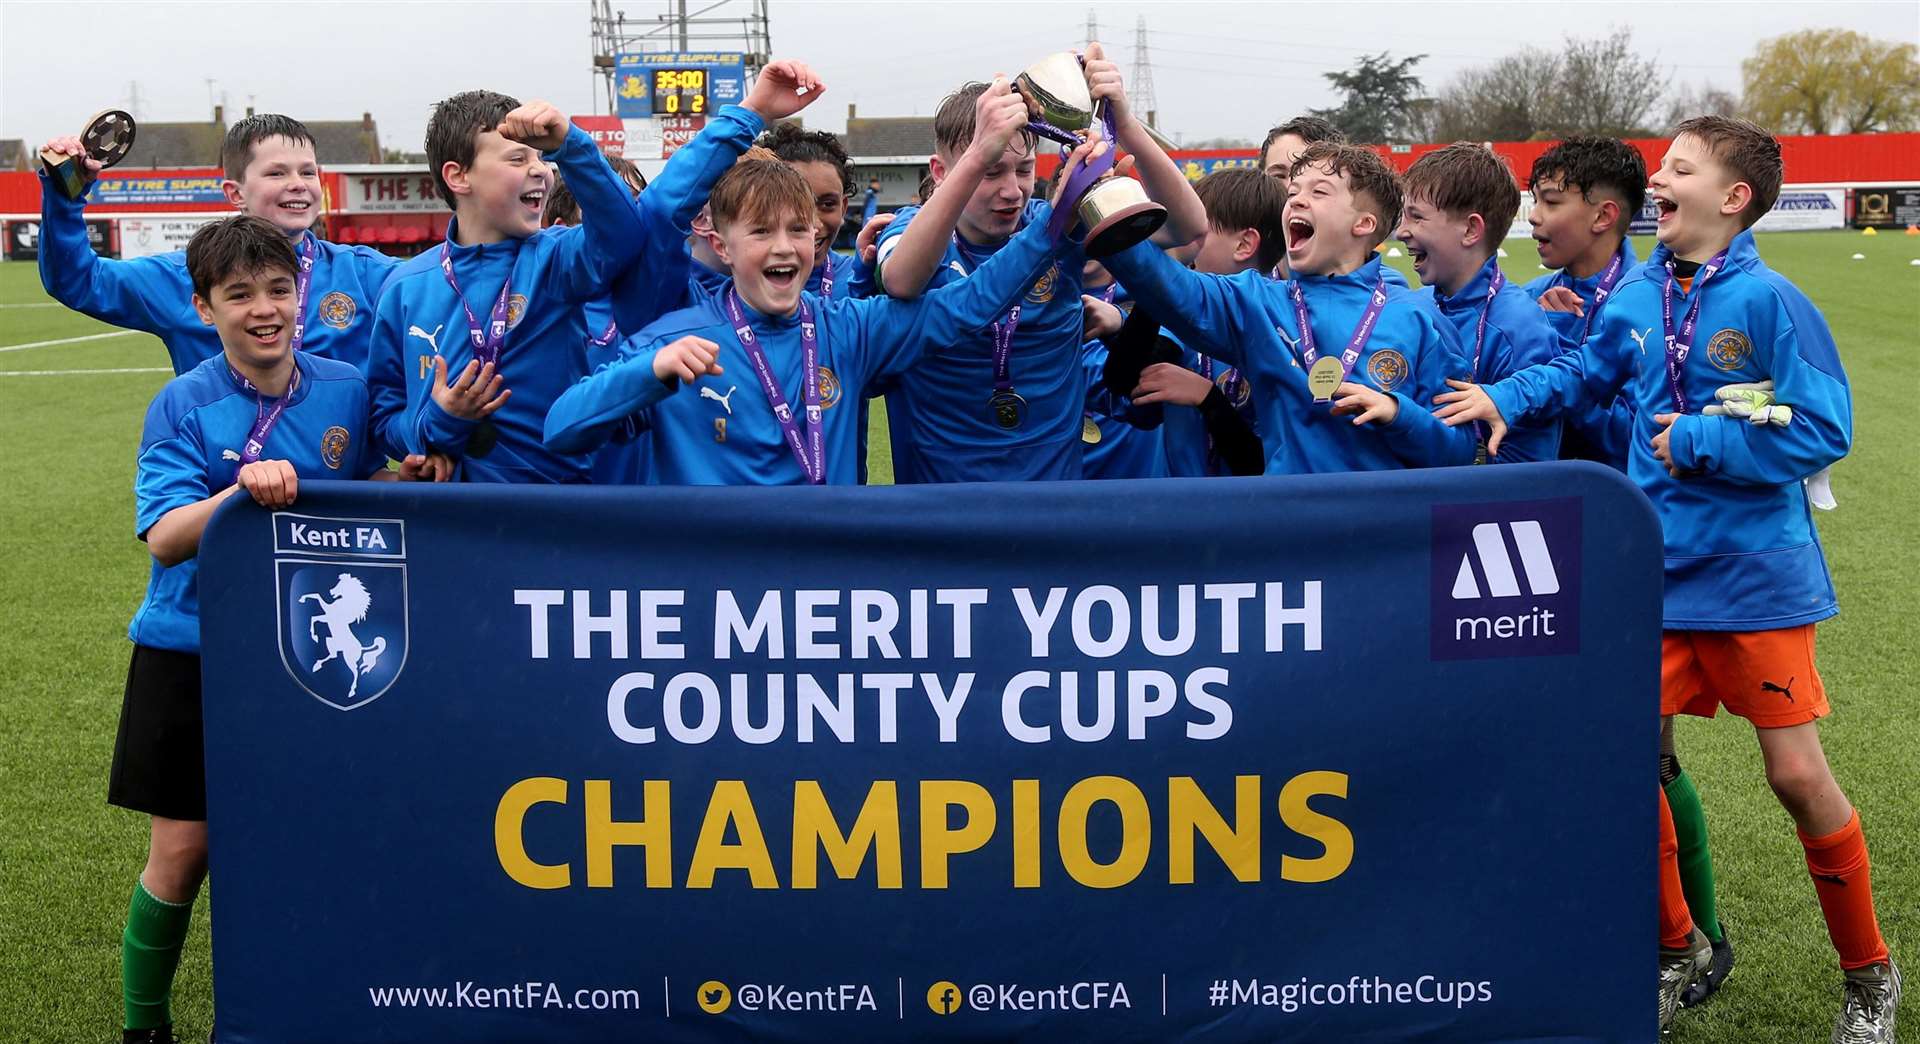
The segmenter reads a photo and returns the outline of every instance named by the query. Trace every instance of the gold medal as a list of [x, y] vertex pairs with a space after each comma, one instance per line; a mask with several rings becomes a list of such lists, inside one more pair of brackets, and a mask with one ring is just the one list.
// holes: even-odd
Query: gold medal
[[1083, 442], [1090, 445], [1100, 443], [1102, 439], [1102, 432], [1096, 421], [1091, 417], [1084, 417], [1081, 434]]
[[1336, 390], [1343, 380], [1343, 368], [1338, 360], [1330, 356], [1322, 356], [1314, 362], [1307, 374], [1307, 381], [1315, 402], [1327, 402], [1331, 400]]

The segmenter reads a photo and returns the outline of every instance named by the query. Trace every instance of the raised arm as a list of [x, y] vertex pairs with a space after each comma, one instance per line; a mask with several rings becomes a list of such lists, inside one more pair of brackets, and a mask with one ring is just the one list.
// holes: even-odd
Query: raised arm
[[1145, 307], [1182, 341], [1199, 352], [1232, 365], [1244, 365], [1246, 357], [1245, 331], [1265, 324], [1265, 315], [1255, 296], [1259, 285], [1250, 280], [1265, 278], [1254, 272], [1232, 277], [1197, 273], [1173, 260], [1150, 242], [1142, 242], [1106, 259], [1104, 263], [1134, 297], [1138, 307]]
[[1205, 210], [1190, 181], [1131, 112], [1117, 64], [1106, 58], [1101, 44], [1091, 43], [1086, 53], [1086, 73], [1093, 99], [1106, 102], [1113, 119], [1118, 147], [1133, 157], [1136, 171], [1149, 197], [1167, 208], [1167, 220], [1153, 235], [1150, 241], [1165, 247], [1183, 246], [1206, 234], [1208, 226]]

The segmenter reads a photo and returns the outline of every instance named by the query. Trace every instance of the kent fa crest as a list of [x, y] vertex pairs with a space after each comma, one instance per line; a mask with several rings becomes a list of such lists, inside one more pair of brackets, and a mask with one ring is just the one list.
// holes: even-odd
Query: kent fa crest
[[406, 661], [409, 629], [404, 522], [390, 519], [329, 518], [280, 512], [274, 515], [279, 649], [284, 667], [300, 686], [323, 703], [340, 710], [353, 710], [375, 701], [392, 687]]

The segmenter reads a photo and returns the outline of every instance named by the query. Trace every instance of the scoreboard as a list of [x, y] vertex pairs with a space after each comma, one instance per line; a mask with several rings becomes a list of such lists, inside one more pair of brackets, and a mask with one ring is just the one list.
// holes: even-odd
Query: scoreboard
[[617, 58], [617, 114], [624, 119], [646, 119], [666, 117], [703, 117], [725, 105], [738, 103], [744, 99], [746, 55], [739, 53], [708, 52], [704, 53], [652, 52], [623, 54]]

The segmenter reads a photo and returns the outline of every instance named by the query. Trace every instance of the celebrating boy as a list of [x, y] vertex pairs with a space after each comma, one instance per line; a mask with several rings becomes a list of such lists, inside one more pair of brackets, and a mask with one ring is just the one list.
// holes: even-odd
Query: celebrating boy
[[[1766, 131], [1744, 120], [1706, 115], [1683, 122], [1648, 188], [1660, 211], [1657, 247], [1648, 263], [1620, 282], [1583, 347], [1487, 388], [1463, 383], [1439, 398], [1446, 423], [1485, 422], [1496, 454], [1510, 422], [1551, 418], [1630, 390], [1635, 412], [1628, 471], [1661, 516], [1666, 549], [1662, 713], [1712, 716], [1722, 705], [1755, 726], [1769, 784], [1794, 822], [1843, 975], [1844, 999], [1833, 1041], [1891, 1041], [1902, 982], [1878, 927], [1862, 822], [1829, 769], [1814, 722], [1830, 710], [1814, 660], [1815, 624], [1838, 612], [1834, 593], [1802, 481], [1843, 457], [1851, 446], [1852, 410], [1848, 382], [1824, 318], [1803, 293], [1761, 261], [1751, 229], [1777, 198], [1783, 175], [1780, 146]], [[1679, 877], [1673, 819], [1661, 794], [1661, 1020], [1670, 1020], [1681, 995], [1711, 964], [1711, 947], [1692, 922]], [[1721, 385], [1769, 380], [1793, 413], [1789, 425], [1759, 424], [1702, 410]]]

